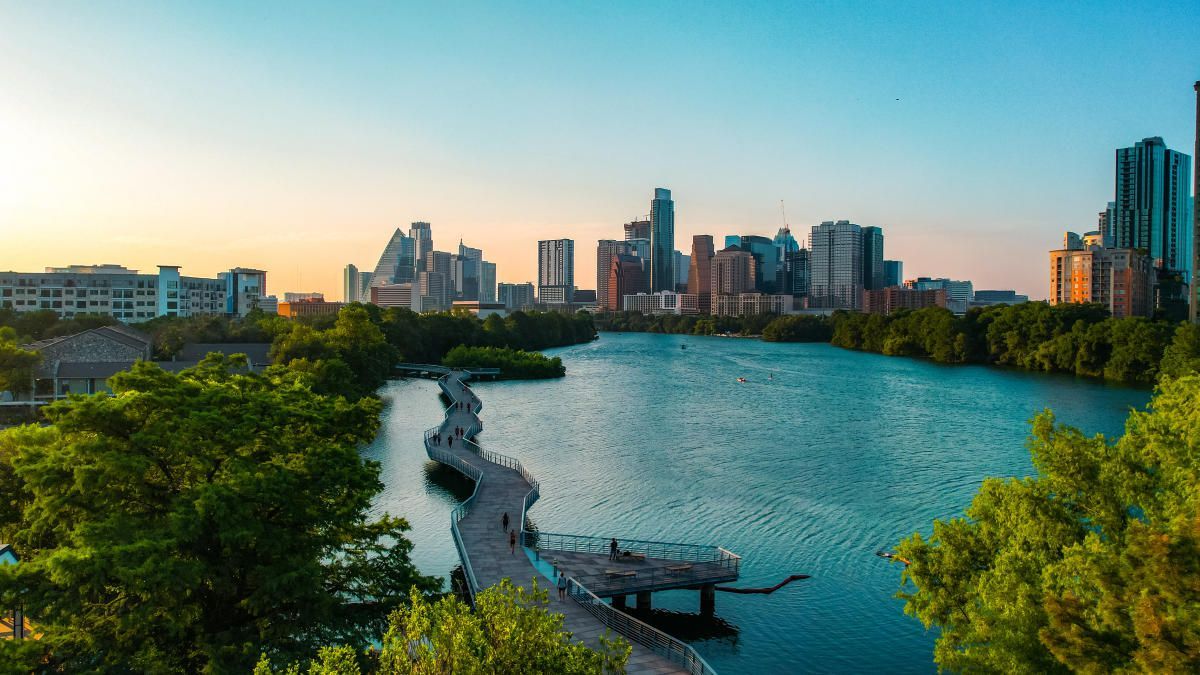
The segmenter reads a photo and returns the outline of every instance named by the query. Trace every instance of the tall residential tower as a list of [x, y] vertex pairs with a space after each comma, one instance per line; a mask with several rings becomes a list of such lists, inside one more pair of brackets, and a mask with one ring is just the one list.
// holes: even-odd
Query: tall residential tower
[[656, 188], [651, 204], [650, 221], [650, 235], [651, 245], [650, 266], [651, 292], [675, 291], [674, 255], [674, 203], [669, 189]]

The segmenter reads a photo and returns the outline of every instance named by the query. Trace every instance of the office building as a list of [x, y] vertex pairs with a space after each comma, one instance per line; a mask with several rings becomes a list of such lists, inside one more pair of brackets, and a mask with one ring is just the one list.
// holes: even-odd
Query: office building
[[418, 271], [426, 269], [425, 261], [429, 256], [433, 250], [433, 242], [431, 228], [429, 222], [411, 222], [408, 237], [413, 241], [414, 269]]
[[651, 245], [650, 262], [650, 282], [652, 291], [673, 291], [675, 287], [674, 258], [674, 203], [669, 189], [656, 187], [650, 210], [650, 241]]
[[995, 305], [1004, 305], [1019, 304], [1028, 302], [1029, 298], [1025, 295], [1019, 295], [1013, 290], [984, 290], [975, 290], [973, 296], [971, 303], [971, 307], [983, 307]]
[[1110, 224], [1111, 236], [1106, 238], [1114, 248], [1146, 249], [1157, 268], [1184, 274], [1184, 284], [1189, 283], [1192, 265], [1189, 204], [1191, 159], [1188, 155], [1168, 149], [1161, 137], [1151, 137], [1116, 151], [1115, 206]]
[[266, 290], [266, 271], [249, 268], [235, 268], [227, 272], [218, 273], [218, 277], [226, 282], [226, 314], [243, 317], [256, 309], [268, 313], [276, 313], [276, 299], [272, 296], [268, 296]]
[[623, 311], [635, 311], [648, 315], [692, 315], [699, 314], [699, 301], [697, 295], [688, 293], [678, 293], [662, 291], [650, 294], [644, 293], [623, 296]]
[[608, 289], [609, 282], [612, 272], [612, 262], [614, 257], [618, 255], [633, 255], [633, 248], [628, 241], [620, 240], [599, 240], [597, 248], [597, 272], [596, 289], [599, 309], [611, 311], [618, 310], [619, 306], [610, 305], [610, 295]]
[[755, 291], [756, 259], [750, 252], [734, 246], [730, 246], [714, 254], [710, 265], [711, 301], [715, 302], [716, 297], [720, 295], [736, 295]]
[[[278, 304], [278, 315], [288, 318], [292, 318], [337, 315], [346, 303], [340, 302], [326, 302], [323, 297], [317, 294], [318, 297], [302, 297], [291, 299], [286, 299]], [[299, 294], [285, 294], [289, 295], [301, 295]]]
[[361, 295], [360, 288], [361, 278], [361, 274], [356, 266], [352, 264], [348, 264], [344, 267], [343, 274], [343, 298], [344, 302], [348, 303], [359, 302]]
[[324, 300], [324, 294], [320, 292], [285, 292], [283, 302], [297, 302], [305, 300]]
[[918, 277], [912, 280], [905, 280], [904, 287], [919, 290], [936, 290], [940, 289], [946, 291], [946, 308], [957, 314], [964, 314], [969, 307], [973, 296], [973, 283], [969, 281], [952, 280], [947, 278]]
[[553, 304], [568, 303], [572, 301], [574, 286], [573, 240], [569, 239], [539, 240], [538, 249], [538, 302]]
[[493, 304], [497, 302], [496, 288], [497, 282], [497, 268], [495, 263], [481, 260], [480, 264], [479, 303], [489, 304]]
[[634, 239], [649, 241], [651, 237], [650, 233], [651, 221], [649, 216], [642, 219], [629, 222], [624, 225], [625, 241], [636, 240]]
[[622, 308], [624, 296], [645, 293], [650, 291], [648, 261], [644, 258], [627, 254], [618, 254], [612, 257], [609, 280], [606, 285], [608, 297], [605, 307]]
[[414, 240], [397, 228], [391, 236], [382, 252], [372, 275], [372, 284], [377, 285], [387, 285], [411, 282], [415, 274], [414, 250], [415, 244]]
[[780, 253], [774, 241], [766, 237], [755, 235], [729, 235], [725, 237], [726, 250], [731, 247], [736, 247], [752, 255], [755, 263], [754, 290], [765, 293], [775, 293], [777, 283], [777, 272], [779, 267]]
[[676, 250], [674, 253], [674, 260], [673, 264], [675, 273], [675, 285], [676, 291], [681, 293], [686, 292], [690, 265], [690, 256], [684, 254], [680, 251]]
[[497, 302], [510, 311], [527, 310], [533, 307], [535, 303], [534, 287], [532, 283], [513, 284], [509, 283], [499, 283], [497, 289]]
[[777, 290], [781, 294], [789, 294], [796, 298], [806, 298], [809, 294], [811, 271], [811, 252], [806, 248], [785, 252], [785, 258], [782, 264], [782, 273], [777, 276], [782, 279], [783, 285]]
[[900, 286], [904, 280], [903, 273], [903, 265], [902, 261], [896, 260], [884, 260], [884, 287]]
[[1155, 269], [1150, 257], [1136, 249], [1106, 248], [1094, 245], [1087, 248], [1053, 250], [1049, 252], [1050, 272], [1049, 303], [1053, 305], [1068, 303], [1096, 303], [1106, 306], [1114, 317], [1151, 316], [1154, 310]]
[[797, 254], [801, 251], [801, 247], [791, 232], [789, 227], [785, 225], [777, 231], [773, 241], [777, 256], [777, 262], [775, 272], [775, 290], [781, 294], [790, 294], [794, 296], [804, 295], [807, 291], [797, 292], [799, 284], [796, 277], [797, 263], [803, 262]]
[[947, 304], [947, 295], [945, 289], [940, 288], [923, 290], [894, 286], [878, 289], [867, 289], [863, 291], [862, 312], [872, 314], [888, 315], [900, 309], [908, 309], [913, 310], [931, 307], [940, 307], [945, 308]]
[[403, 308], [418, 312], [423, 310], [419, 289], [412, 281], [403, 283], [370, 287], [368, 299], [370, 303], [385, 308]]
[[862, 248], [862, 263], [863, 287], [867, 290], [874, 290], [883, 288], [885, 284], [884, 260], [883, 255], [884, 241], [882, 229], [878, 227], [869, 226], [861, 228]]
[[[1192, 260], [1190, 268], [1195, 274], [1200, 274], [1200, 207], [1195, 203], [1200, 197], [1200, 166], [1193, 174], [1193, 189], [1191, 206], [1193, 217], [1193, 224], [1191, 240], [1192, 246]], [[1190, 285], [1189, 300], [1189, 320], [1193, 322], [1200, 321], [1200, 283], [1194, 283]], [[1194, 155], [1200, 162], [1200, 80], [1193, 85], [1196, 93], [1196, 121]]]
[[480, 297], [480, 284], [481, 264], [483, 260], [483, 253], [481, 249], [469, 247], [460, 240], [457, 259], [453, 268], [455, 287], [455, 298], [461, 300], [471, 300], [478, 301]]
[[712, 295], [712, 315], [717, 316], [751, 316], [769, 314], [780, 315], [793, 313], [794, 299], [791, 295], [772, 295], [753, 292], [740, 294]]
[[826, 221], [812, 228], [810, 244], [810, 274], [809, 307], [827, 309], [859, 309], [863, 289], [862, 256], [862, 232], [858, 225], [844, 221]]
[[712, 291], [711, 274], [712, 260], [715, 255], [713, 239], [712, 235], [694, 235], [690, 257], [688, 284], [688, 293], [697, 296], [699, 305], [699, 313], [708, 314], [711, 310], [711, 295]]

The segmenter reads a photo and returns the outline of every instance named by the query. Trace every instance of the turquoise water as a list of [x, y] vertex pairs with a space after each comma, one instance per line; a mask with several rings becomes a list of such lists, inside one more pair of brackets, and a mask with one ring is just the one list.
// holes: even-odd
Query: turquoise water
[[[1087, 432], [1120, 433], [1128, 408], [1145, 406], [1150, 392], [1078, 379], [968, 366], [942, 366], [917, 360], [851, 352], [821, 344], [770, 344], [754, 340], [641, 334], [604, 334], [598, 342], [554, 351], [567, 365], [568, 377], [554, 381], [477, 383], [484, 404], [482, 445], [520, 458], [542, 483], [542, 497], [529, 515], [541, 530], [723, 545], [744, 557], [742, 586], [771, 586], [793, 572], [813, 575], [768, 596], [717, 594], [717, 614], [725, 623], [721, 636], [692, 642], [721, 673], [854, 672], [883, 668], [893, 672], [931, 672], [933, 635], [905, 615], [894, 596], [900, 571], [872, 554], [916, 530], [928, 533], [932, 519], [961, 515], [985, 475], [1027, 475], [1032, 469], [1024, 444], [1030, 416], [1046, 407]], [[382, 463], [386, 488], [377, 507], [410, 519], [415, 560], [424, 572], [445, 576], [458, 562], [449, 533], [449, 511], [469, 493], [469, 484], [425, 460], [419, 432], [441, 418], [435, 385], [424, 380], [389, 383], [384, 429], [366, 453]], [[695, 613], [699, 605], [696, 592], [678, 591], [655, 595], [655, 607]]]

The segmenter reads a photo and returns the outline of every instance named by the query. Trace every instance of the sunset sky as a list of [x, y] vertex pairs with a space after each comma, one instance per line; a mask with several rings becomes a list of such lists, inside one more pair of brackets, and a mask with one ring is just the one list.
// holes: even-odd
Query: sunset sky
[[151, 271], [158, 264], [182, 265], [184, 274], [208, 276], [237, 265], [266, 268], [270, 292], [321, 290], [340, 300], [343, 264], [371, 270], [392, 231], [414, 220], [431, 221], [439, 250], [454, 250], [460, 237], [497, 263], [500, 281], [533, 281], [538, 238], [575, 238], [577, 286], [594, 288], [596, 239], [622, 237], [621, 223], [648, 212], [654, 187], [669, 187], [676, 201], [676, 247], [687, 253], [692, 234], [773, 234], [781, 225], [780, 199], [798, 238], [822, 220], [842, 219], [885, 228], [885, 257], [903, 259], [905, 274], [972, 279], [976, 288], [1014, 288], [1035, 298], [1046, 297], [1046, 253], [1067, 229], [1094, 230], [1097, 213], [1113, 195], [1113, 150], [1154, 134], [1188, 155], [1193, 153], [1194, 81], [1200, 78], [1200, 3], [795, 3], [584, 3], [0, 2], [0, 270], [110, 262]]

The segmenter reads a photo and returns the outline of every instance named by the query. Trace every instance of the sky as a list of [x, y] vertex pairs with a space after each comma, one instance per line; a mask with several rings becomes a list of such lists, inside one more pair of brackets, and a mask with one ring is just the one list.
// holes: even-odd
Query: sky
[[460, 238], [497, 264], [499, 281], [533, 281], [538, 239], [574, 238], [577, 287], [595, 288], [595, 240], [623, 237], [622, 223], [647, 213], [655, 186], [671, 188], [676, 204], [676, 247], [687, 254], [693, 234], [774, 234], [785, 221], [800, 238], [820, 221], [844, 219], [885, 229], [885, 258], [903, 260], [905, 276], [947, 276], [1045, 298], [1047, 254], [1066, 230], [1089, 231], [1112, 194], [1114, 149], [1157, 134], [1173, 149], [1194, 153], [1195, 81], [1200, 79], [1200, 3], [890, 2], [318, 3], [298, 2], [0, 2], [0, 270], [41, 271], [44, 267], [111, 262], [151, 271], [159, 264], [183, 265], [183, 274], [208, 277], [237, 265], [267, 269], [269, 292], [318, 291], [340, 300], [345, 263], [371, 270], [393, 230], [420, 219], [432, 223], [435, 248], [454, 251]]

